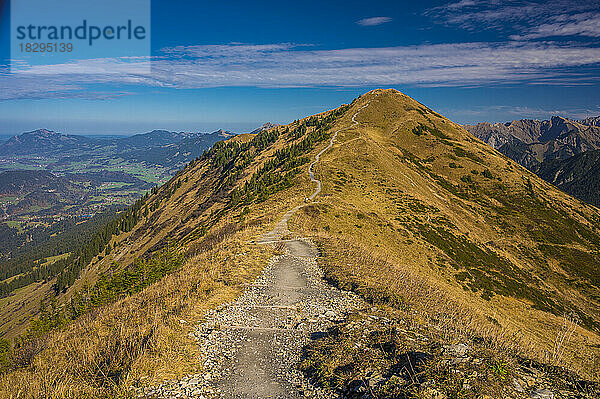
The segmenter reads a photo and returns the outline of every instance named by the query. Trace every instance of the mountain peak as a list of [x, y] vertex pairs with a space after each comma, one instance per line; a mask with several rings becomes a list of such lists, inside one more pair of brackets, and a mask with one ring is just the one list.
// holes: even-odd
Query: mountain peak
[[[510, 366], [506, 387], [511, 387], [519, 367], [539, 363], [521, 361], [529, 356], [540, 363], [554, 347], [556, 333], [564, 330], [566, 309], [582, 323], [569, 327], [574, 334], [564, 344], [564, 363], [592, 369], [598, 346], [599, 278], [593, 266], [599, 263], [600, 233], [596, 228], [599, 212], [568, 197], [471, 136], [464, 129], [424, 105], [393, 89], [376, 89], [347, 105], [299, 120], [279, 129], [279, 134], [245, 135], [244, 139], [211, 148], [143, 199], [114, 226], [122, 226], [106, 235], [111, 250], [103, 252], [104, 242], [90, 255], [91, 263], [73, 266], [74, 272], [59, 280], [58, 291], [68, 289], [65, 301], [88, 280], [77, 275], [92, 276], [109, 271], [119, 290], [133, 285], [122, 277], [138, 259], [147, 259], [149, 267], [164, 269], [162, 260], [183, 259], [179, 254], [197, 254], [191, 262], [177, 260], [173, 276], [153, 282], [142, 293], [133, 293], [128, 306], [106, 304], [105, 317], [131, 324], [131, 342], [152, 326], [156, 312], [169, 312], [155, 300], [142, 307], [143, 299], [156, 296], [196, 298], [199, 284], [218, 284], [226, 278], [240, 294], [261, 266], [293, 268], [313, 262], [318, 250], [296, 237], [309, 237], [320, 244], [321, 275], [356, 294], [331, 303], [333, 292], [327, 287], [326, 304], [317, 304], [315, 318], [325, 323], [314, 328], [304, 323], [300, 334], [325, 329], [334, 322], [349, 328], [314, 340], [315, 348], [347, 353], [346, 330], [362, 344], [350, 356], [363, 353], [362, 347], [380, 348], [393, 327], [392, 350], [383, 349], [377, 354], [378, 376], [394, 375], [399, 365], [395, 350], [420, 351], [437, 368], [458, 356], [465, 376], [496, 359]], [[302, 247], [307, 255], [303, 262], [278, 263], [282, 258], [255, 242], [279, 242], [297, 256]], [[331, 366], [334, 378], [352, 388], [357, 373], [346, 376], [347, 363]], [[63, 346], [72, 347], [70, 340], [89, 328], [80, 322], [67, 326]], [[334, 309], [332, 317], [322, 307], [348, 302], [357, 315]], [[539, 120], [510, 123], [513, 132], [543, 125]], [[181, 320], [193, 320], [197, 303], [191, 302], [181, 308]], [[266, 311], [249, 321], [272, 322], [273, 300]], [[58, 350], [35, 359], [50, 364], [66, 351]], [[190, 146], [169, 150], [174, 159], [197, 145], [186, 140]], [[193, 136], [194, 142], [228, 133], [221, 129], [209, 135]], [[380, 315], [357, 323], [365, 308]], [[202, 301], [222, 302], [222, 291], [215, 291], [214, 297], [203, 296]], [[290, 279], [286, 270], [279, 282], [288, 294]], [[404, 386], [403, 377], [394, 378], [392, 390]], [[310, 294], [300, 299], [308, 304], [320, 299]], [[419, 340], [405, 326], [418, 326]], [[521, 348], [535, 348], [513, 359]], [[455, 368], [442, 368], [443, 375], [451, 375]], [[339, 335], [344, 338], [339, 347], [332, 347]], [[488, 388], [481, 378], [473, 386]], [[378, 380], [376, 389], [392, 384]], [[310, 358], [310, 368], [323, 360]], [[267, 277], [280, 271], [269, 267]], [[311, 321], [312, 313], [298, 318]], [[497, 373], [484, 373], [497, 381]], [[131, 374], [146, 372], [132, 367]], [[498, 341], [496, 347], [485, 336]], [[446, 348], [460, 347], [460, 353]], [[303, 274], [295, 280], [307, 280]]]
[[404, 96], [406, 96], [405, 94], [396, 89], [392, 88], [378, 88], [369, 91], [360, 96], [361, 98], [367, 96], [378, 95], [382, 93], [395, 93], [400, 94]]
[[210, 134], [219, 136], [225, 138], [229, 138], [235, 135], [233, 132], [226, 130], [222, 129], [218, 129], [218, 130], [211, 133]]
[[42, 128], [31, 131], [22, 133], [21, 135], [14, 137], [25, 136], [40, 136], [44, 137], [53, 136], [64, 136], [64, 134], [53, 131], [48, 129]]
[[280, 125], [276, 124], [270, 122], [266, 122], [261, 126], [254, 130], [249, 133], [254, 134], [256, 134], [261, 132], [262, 131], [267, 130], [278, 126]]
[[161, 129], [155, 129], [145, 134], [173, 134], [173, 132], [167, 130]]
[[51, 130], [42, 128], [32, 131], [26, 132], [11, 138], [0, 145], [0, 155], [7, 155], [46, 154], [53, 151], [61, 150], [66, 148], [71, 149], [77, 147], [89, 146], [94, 144], [95, 140], [83, 136], [71, 135], [55, 132]]
[[552, 116], [550, 120], [550, 121], [552, 125], [562, 126], [566, 126], [572, 129], [574, 129], [580, 127], [581, 123], [561, 116]]

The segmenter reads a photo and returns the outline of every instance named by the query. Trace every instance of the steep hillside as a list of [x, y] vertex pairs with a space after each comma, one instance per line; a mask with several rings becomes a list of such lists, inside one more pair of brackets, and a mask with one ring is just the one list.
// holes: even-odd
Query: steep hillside
[[69, 177], [57, 176], [47, 171], [35, 170], [0, 171], [0, 207], [4, 212], [0, 216], [0, 220], [16, 215], [23, 214], [30, 216], [34, 214], [45, 214], [73, 206], [79, 203], [85, 203], [90, 193], [90, 189], [75, 179]]
[[556, 116], [544, 121], [534, 120], [522, 120], [503, 123], [482, 123], [475, 125], [468, 125], [464, 127], [476, 137], [482, 140], [509, 157], [524, 166], [531, 169], [545, 160], [564, 159], [583, 152], [600, 148], [600, 127], [594, 125], [592, 118], [581, 123]]
[[[566, 315], [574, 314], [580, 326], [566, 354], [574, 364], [598, 358], [599, 324], [600, 277], [598, 273], [600, 238], [598, 210], [570, 197], [504, 157], [457, 125], [402, 94], [394, 91], [374, 91], [360, 98], [338, 126], [350, 126], [349, 113], [370, 102], [356, 119], [360, 125], [340, 132], [332, 149], [324, 156], [316, 171], [323, 179], [323, 194], [318, 205], [306, 207], [297, 216], [296, 227], [306, 234], [322, 236], [326, 264], [332, 280], [370, 295], [381, 295], [423, 311], [440, 307], [427, 292], [417, 288], [423, 284], [429, 286], [490, 324], [520, 334], [535, 353], [550, 352]], [[443, 310], [438, 317], [445, 318]]]
[[576, 155], [570, 158], [563, 160], [551, 160], [543, 162], [534, 169], [535, 173], [545, 180], [553, 184], [562, 190], [584, 201], [594, 205], [600, 208], [600, 150], [595, 150]]
[[[266, 130], [256, 135], [242, 135], [216, 145], [208, 152], [185, 168], [167, 183], [142, 199], [90, 241], [95, 244], [77, 255], [61, 275], [17, 298], [8, 298], [9, 304], [28, 308], [44, 297], [47, 304], [26, 335], [11, 352], [8, 365], [13, 371], [5, 376], [0, 384], [0, 396], [16, 394], [14, 389], [24, 392], [26, 397], [38, 397], [49, 390], [57, 397], [104, 397], [116, 395], [135, 384], [147, 383], [198, 369], [197, 353], [186, 334], [192, 327], [184, 320], [197, 321], [205, 311], [236, 295], [264, 266], [273, 252], [272, 248], [254, 245], [252, 240], [271, 227], [290, 206], [301, 204], [310, 189], [307, 176], [299, 176], [309, 159], [308, 154], [326, 138], [332, 124], [348, 107], [344, 106], [336, 111], [328, 112], [289, 126]], [[52, 301], [39, 293], [49, 284], [59, 293]], [[84, 264], [77, 259], [90, 256], [91, 262]]]
[[114, 140], [113, 141], [117, 146], [117, 151], [121, 152], [125, 151], [138, 150], [142, 148], [155, 147], [159, 147], [176, 143], [199, 134], [195, 133], [181, 132], [174, 132], [163, 130], [154, 130], [150, 132], [141, 134], [137, 134], [132, 136]]
[[30, 191], [39, 190], [45, 190], [62, 186], [68, 183], [68, 181], [52, 174], [51, 172], [43, 171], [24, 171], [8, 171], [0, 172], [0, 195], [21, 195]]
[[110, 209], [123, 208], [132, 204], [149, 189], [166, 181], [185, 165], [199, 156], [216, 142], [232, 137], [233, 133], [220, 130], [209, 134], [164, 131], [158, 130], [129, 137], [109, 137], [89, 138], [81, 136], [66, 135], [42, 129], [13, 137], [7, 142], [0, 143], [0, 220], [15, 231], [9, 235], [22, 234], [22, 241], [28, 240], [31, 235], [39, 236], [36, 231], [66, 218], [85, 217]]
[[[38, 283], [15, 293], [15, 298], [8, 297], [6, 301], [18, 308], [27, 307], [28, 313], [34, 313], [41, 297], [48, 296], [52, 290], [59, 293], [61, 298], [69, 299], [73, 292], [95, 283], [100, 275], [115, 268], [122, 269], [129, 267], [137, 260], [150, 258], [172, 243], [176, 243], [189, 253], [194, 253], [191, 244], [197, 245], [211, 228], [217, 242], [221, 240], [220, 236], [232, 234], [246, 225], [235, 221], [243, 221], [251, 210], [243, 208], [255, 201], [264, 201], [272, 193], [292, 186], [292, 180], [310, 158], [301, 156], [327, 137], [323, 129], [332, 123], [333, 118], [323, 114], [320, 120], [314, 117], [304, 126], [298, 125], [287, 127], [280, 132], [275, 128], [264, 131], [257, 135], [239, 135], [226, 142], [220, 142], [209, 151], [191, 163], [162, 187], [153, 189], [151, 195], [143, 198], [90, 239], [90, 245], [74, 248], [71, 256], [62, 262], [62, 272], [55, 270]], [[2, 333], [13, 336], [15, 331], [21, 331], [28, 321], [26, 317], [11, 319], [13, 308], [5, 306], [6, 311], [1, 314]], [[229, 220], [227, 228], [220, 233], [213, 225]], [[291, 153], [284, 151], [276, 154], [277, 150], [294, 144], [298, 144]], [[238, 218], [233, 220], [226, 218], [234, 211], [238, 213]], [[285, 205], [281, 204], [268, 209], [269, 214]], [[273, 221], [260, 218], [259, 223], [263, 224]], [[302, 201], [303, 195], [297, 195], [297, 201]]]
[[264, 130], [266, 130], [277, 127], [279, 125], [268, 122], [264, 124], [251, 132], [249, 133], [251, 134], [255, 134], [259, 133]]
[[600, 148], [600, 128], [598, 124], [599, 117], [589, 118], [579, 121], [573, 121], [559, 117], [553, 117], [550, 121], [522, 120], [501, 124], [482, 123], [470, 126], [464, 126], [467, 130], [505, 155], [531, 170], [547, 181], [555, 185], [565, 192], [591, 204], [599, 205], [596, 183], [600, 169], [594, 166], [596, 150]]
[[[140, 161], [158, 165], [177, 170], [186, 163], [195, 158], [217, 141], [232, 137], [234, 133], [222, 129], [209, 134], [185, 132], [174, 132], [163, 130], [155, 130], [150, 132], [127, 137], [113, 138], [93, 138], [77, 135], [68, 135], [44, 129], [40, 129], [20, 134], [0, 143], [0, 155], [14, 162], [23, 162], [33, 160], [30, 166], [38, 168], [43, 165], [49, 168], [59, 170], [66, 165], [74, 163], [81, 169], [81, 163], [91, 163], [122, 158], [126, 160]], [[109, 161], [104, 166], [110, 165]]]
[[581, 124], [591, 126], [600, 126], [600, 116], [595, 116], [597, 117], [590, 117], [579, 121]]
[[98, 150], [110, 151], [117, 153], [139, 150], [144, 148], [157, 147], [178, 143], [186, 139], [199, 135], [199, 133], [177, 132], [162, 130], [156, 130], [146, 133], [120, 138], [94, 138], [78, 135], [63, 134], [46, 129], [39, 129], [34, 131], [24, 133], [10, 138], [4, 142], [0, 143], [0, 155], [10, 156], [27, 155], [46, 156], [50, 155], [59, 156], [65, 156], [69, 154], [76, 154]]
[[[371, 313], [350, 315], [330, 332], [316, 331], [305, 352], [302, 370], [324, 388], [363, 395], [365, 380], [382, 377], [368, 389], [397, 392], [392, 397], [434, 397], [440, 389], [445, 396], [470, 397], [491, 392], [515, 392], [512, 378], [527, 358], [528, 369], [543, 369], [539, 362], [564, 366], [589, 378], [599, 379], [600, 349], [600, 275], [596, 266], [600, 261], [600, 211], [568, 196], [469, 134], [460, 126], [395, 90], [375, 90], [335, 110], [219, 143], [106, 227], [89, 253], [91, 262], [74, 262], [52, 282], [59, 294], [33, 325], [29, 336], [11, 353], [11, 372], [0, 378], [0, 395], [35, 397], [50, 392], [53, 397], [114, 397], [191, 373], [198, 375], [212, 360], [201, 357], [190, 338], [205, 312], [238, 295], [281, 248], [254, 244], [256, 240], [287, 216], [292, 234], [310, 237], [320, 248], [320, 264], [329, 282], [363, 296]], [[407, 375], [407, 396], [394, 390], [404, 386], [405, 361], [420, 369], [427, 358], [430, 368]], [[308, 199], [314, 191], [307, 165], [322, 153], [312, 168], [323, 189], [312, 201]], [[476, 359], [459, 355], [449, 360], [438, 353], [459, 352], [465, 347], [484, 353]], [[547, 367], [563, 384], [581, 378]], [[455, 371], [450, 367], [472, 361], [475, 368]], [[221, 334], [219, 325], [205, 334]], [[366, 358], [377, 351], [382, 358]]]

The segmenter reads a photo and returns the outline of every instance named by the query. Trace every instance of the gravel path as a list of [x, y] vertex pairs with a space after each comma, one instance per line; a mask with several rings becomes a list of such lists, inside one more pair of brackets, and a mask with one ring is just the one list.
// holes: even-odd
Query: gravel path
[[[313, 337], [318, 336], [351, 311], [363, 307], [362, 301], [353, 293], [341, 291], [327, 284], [316, 262], [317, 253], [310, 241], [305, 239], [284, 240], [284, 254], [273, 257], [256, 281], [246, 289], [244, 293], [234, 301], [209, 312], [193, 334], [201, 349], [204, 373], [185, 377], [181, 380], [167, 382], [160, 386], [148, 390], [141, 395], [148, 397], [215, 398], [329, 398], [335, 395], [312, 386], [295, 367], [300, 359], [302, 347]], [[264, 241], [270, 242], [274, 237], [267, 234]]]
[[[300, 359], [302, 348], [312, 337], [317, 337], [352, 311], [365, 306], [362, 300], [353, 293], [339, 290], [326, 283], [316, 261], [318, 253], [309, 239], [282, 240], [288, 233], [288, 220], [302, 205], [289, 210], [272, 230], [261, 237], [256, 244], [284, 243], [284, 254], [273, 257], [256, 281], [237, 299], [206, 314], [205, 321], [198, 326], [193, 334], [200, 347], [204, 370], [203, 374], [190, 375], [176, 381], [170, 381], [142, 392], [140, 397], [181, 398], [327, 398], [338, 397], [332, 393], [312, 386], [296, 367]], [[353, 114], [351, 126], [335, 132], [328, 146], [317, 154], [314, 161], [309, 167], [310, 179], [317, 184], [315, 191], [308, 199], [312, 200], [321, 192], [321, 181], [314, 178], [313, 167], [324, 152], [331, 148], [338, 132], [352, 128], [359, 123], [354, 119], [368, 103]]]

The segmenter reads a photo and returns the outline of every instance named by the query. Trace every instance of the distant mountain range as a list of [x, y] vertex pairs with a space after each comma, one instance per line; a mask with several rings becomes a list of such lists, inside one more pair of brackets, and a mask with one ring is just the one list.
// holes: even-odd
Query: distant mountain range
[[64, 134], [44, 129], [39, 129], [34, 131], [28, 132], [12, 137], [6, 141], [0, 143], [0, 156], [59, 156], [80, 155], [84, 153], [91, 153], [100, 151], [104, 156], [108, 153], [119, 154], [140, 151], [146, 151], [167, 146], [176, 146], [181, 143], [188, 149], [191, 142], [196, 142], [205, 149], [216, 141], [226, 139], [234, 135], [230, 132], [221, 130], [209, 134], [182, 132], [174, 132], [163, 130], [156, 130], [146, 133], [120, 138], [93, 138], [85, 136]]
[[180, 138], [177, 142], [158, 145], [149, 148], [145, 147], [143, 143], [147, 136], [151, 134], [150, 139], [155, 142], [166, 141], [169, 131], [159, 135], [156, 131], [142, 135], [132, 136], [126, 144], [133, 144], [134, 149], [121, 154], [125, 159], [132, 160], [143, 161], [156, 164], [169, 165], [180, 165], [186, 163], [202, 154], [207, 149], [211, 147], [215, 142], [228, 139], [234, 136], [234, 133], [221, 129], [212, 133], [206, 134], [192, 134], [188, 135], [179, 133], [179, 136], [173, 135], [173, 139]]
[[39, 129], [34, 131], [23, 133], [21, 135], [15, 136], [0, 144], [0, 155], [45, 155], [59, 151], [89, 150], [98, 146], [102, 146], [104, 142], [83, 136], [62, 134], [45, 129]]
[[591, 117], [578, 121], [581, 123], [585, 125], [592, 126], [600, 126], [600, 116], [596, 116], [598, 117]]
[[524, 166], [531, 169], [537, 165], [547, 160], [558, 159], [565, 159], [580, 153], [600, 148], [600, 126], [592, 125], [599, 122], [600, 118], [590, 118], [586, 120], [587, 124], [555, 116], [548, 120], [543, 121], [526, 119], [503, 123], [480, 123], [476, 125], [465, 125], [466, 129], [475, 136]]
[[158, 130], [127, 137], [91, 137], [58, 133], [47, 129], [39, 129], [14, 136], [0, 143], [0, 220], [10, 218], [53, 217], [74, 216], [96, 212], [108, 207], [127, 205], [157, 184], [168, 180], [175, 172], [210, 148], [215, 142], [233, 137], [235, 133], [219, 130], [209, 134]]
[[519, 163], [566, 192], [587, 202], [600, 206], [600, 117], [592, 117], [577, 121], [554, 115], [550, 120], [537, 120], [525, 119], [502, 123], [484, 123], [463, 126], [472, 134], [490, 145], [508, 157]]
[[14, 136], [8, 135], [0, 135], [0, 143], [1, 143], [8, 140], [12, 137]]
[[265, 130], [271, 129], [276, 127], [279, 125], [269, 122], [267, 122], [258, 128], [249, 133], [254, 134], [256, 134], [261, 132]]

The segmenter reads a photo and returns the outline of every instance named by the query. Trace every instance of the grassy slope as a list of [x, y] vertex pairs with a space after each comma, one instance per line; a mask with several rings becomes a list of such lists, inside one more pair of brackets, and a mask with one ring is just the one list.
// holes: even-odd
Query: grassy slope
[[[60, 295], [57, 302], [61, 303], [69, 300], [75, 292], [95, 283], [101, 275], [111, 269], [114, 262], [116, 269], [122, 269], [132, 264], [135, 259], [143, 258], [165, 245], [170, 241], [178, 242], [186, 237], [186, 248], [199, 238], [197, 233], [204, 227], [210, 227], [211, 215], [217, 214], [226, 205], [229, 189], [219, 191], [216, 184], [222, 176], [220, 171], [214, 170], [205, 162], [198, 162], [180, 172], [172, 181], [181, 180], [181, 185], [170, 198], [159, 201], [161, 194], [151, 196], [146, 204], [150, 208], [153, 204], [158, 208], [152, 212], [130, 231], [113, 237], [110, 246], [115, 249], [108, 256], [96, 257], [83, 271], [80, 277], [65, 294]], [[0, 304], [5, 305], [0, 313], [0, 334], [11, 339], [24, 332], [30, 319], [38, 314], [40, 301], [48, 299], [55, 280], [42, 284], [33, 284], [18, 291], [12, 297], [0, 299]], [[282, 136], [279, 140], [257, 156], [245, 171], [238, 184], [241, 185], [278, 150], [300, 140]], [[310, 188], [306, 185], [288, 192], [299, 203]], [[233, 137], [230, 142], [248, 143], [255, 136], [249, 133]], [[273, 212], [272, 208], [257, 207], [258, 212]], [[271, 214], [267, 222], [276, 223]]]
[[47, 297], [52, 290], [52, 285], [53, 281], [46, 283], [40, 282], [31, 284], [25, 287], [15, 290], [12, 295], [4, 298], [0, 298], [0, 332], [4, 338], [13, 338], [21, 334], [26, 330], [30, 320], [38, 314], [40, 302]]
[[319, 205], [307, 208], [295, 218], [296, 229], [320, 237], [325, 255], [324, 262], [331, 278], [340, 284], [362, 291], [367, 296], [378, 296], [389, 303], [406, 303], [418, 311], [428, 311], [454, 325], [463, 317], [463, 326], [517, 341], [529, 356], [556, 361], [553, 346], [566, 314], [574, 313], [580, 325], [560, 356], [562, 361], [587, 375], [599, 358], [600, 291], [598, 210], [566, 195], [471, 136], [460, 127], [404, 95], [393, 90], [370, 92], [357, 101], [338, 127], [350, 126], [351, 115], [370, 99], [371, 104], [358, 115], [359, 127], [341, 132], [333, 149], [325, 155], [316, 171], [323, 181], [323, 192]]

